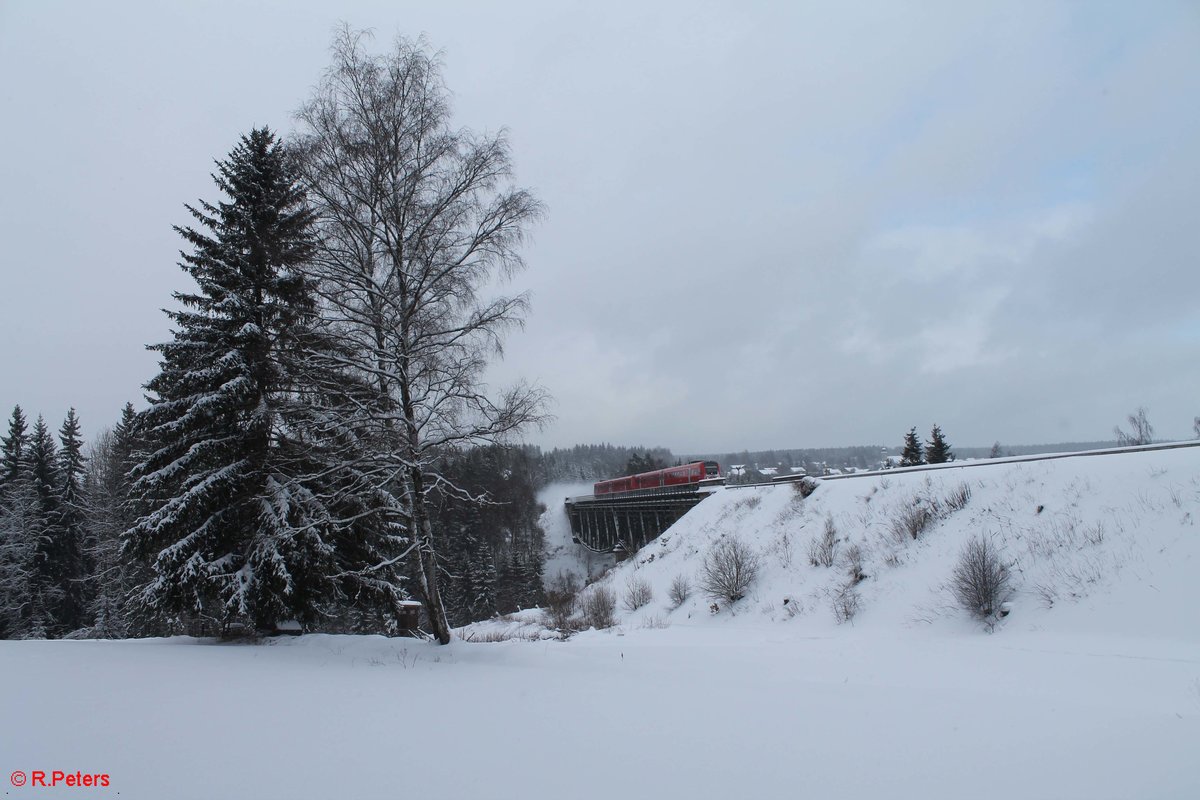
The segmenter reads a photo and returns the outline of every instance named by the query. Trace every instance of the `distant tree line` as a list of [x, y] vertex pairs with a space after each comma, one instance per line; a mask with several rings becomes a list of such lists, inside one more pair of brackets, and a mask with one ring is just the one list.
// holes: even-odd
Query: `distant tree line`
[[[133, 490], [135, 468], [146, 458], [147, 443], [138, 426], [143, 418], [127, 403], [117, 424], [84, 445], [77, 416], [71, 409], [56, 436], [40, 416], [31, 425], [19, 405], [14, 408], [0, 445], [0, 638], [117, 638], [185, 632], [192, 617], [186, 614], [154, 613], [144, 605], [144, 592], [156, 579], [153, 563], [125, 544], [138, 518], [139, 501]], [[429, 496], [434, 523], [443, 541], [440, 564], [448, 619], [455, 626], [543, 603], [544, 536], [537, 519], [544, 510], [535, 495], [544, 479], [542, 457], [536, 448], [483, 446], [442, 452], [437, 467], [444, 479]], [[313, 630], [372, 632], [394, 632], [385, 605], [351, 602], [308, 626]], [[400, 569], [400, 582], [409, 579]]]
[[85, 586], [91, 559], [86, 503], [84, 457], [79, 422], [72, 408], [55, 437], [41, 416], [30, 426], [21, 407], [14, 408], [5, 434], [0, 441], [0, 638], [44, 638], [61, 636], [78, 628], [89, 615], [90, 596]]
[[676, 464], [679, 460], [668, 449], [660, 447], [630, 447], [607, 444], [591, 445], [580, 444], [569, 448], [555, 448], [545, 452], [534, 450], [538, 453], [539, 485], [561, 482], [590, 482], [642, 472]]

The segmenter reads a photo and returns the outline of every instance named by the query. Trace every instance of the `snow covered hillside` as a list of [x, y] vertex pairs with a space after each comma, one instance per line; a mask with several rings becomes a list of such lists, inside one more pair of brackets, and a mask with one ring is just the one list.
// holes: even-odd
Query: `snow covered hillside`
[[[903, 630], [921, 626], [967, 634], [979, 628], [955, 603], [947, 587], [965, 542], [981, 535], [994, 545], [1012, 575], [1011, 613], [997, 625], [1000, 631], [1091, 631], [1126, 635], [1200, 638], [1200, 591], [1195, 587], [1200, 561], [1200, 451], [1200, 447], [1043, 461], [1011, 462], [823, 481], [807, 499], [792, 485], [726, 489], [701, 503], [669, 530], [599, 582], [624, 600], [634, 587], [648, 587], [653, 600], [634, 611], [618, 606], [618, 621], [627, 627], [668, 625], [685, 619], [695, 624], [731, 625], [747, 617], [788, 623], [791, 630], [829, 631], [842, 624]], [[717, 543], [736, 538], [756, 553], [760, 574], [737, 604], [719, 602], [716, 615], [701, 590], [704, 557]], [[677, 607], [668, 594], [677, 577], [693, 587], [690, 597]]]
[[[910, 473], [824, 482], [806, 499], [790, 486], [724, 490], [701, 504], [662, 537], [584, 591], [610, 588], [617, 600], [615, 627], [578, 633], [566, 641], [456, 641], [445, 647], [404, 639], [315, 635], [249, 646], [191, 640], [0, 642], [0, 770], [107, 773], [107, 789], [9, 787], [10, 797], [233, 798], [740, 798], [1191, 798], [1200, 796], [1200, 585], [1195, 578], [1200, 559], [1200, 448]], [[965, 540], [978, 533], [996, 544], [1014, 578], [1011, 612], [990, 632], [954, 604], [945, 587]], [[714, 603], [699, 590], [704, 557], [714, 546], [736, 536], [757, 554], [761, 572], [740, 601]], [[810, 564], [810, 546], [824, 542], [827, 524], [833, 529], [831, 566]], [[681, 575], [693, 588], [678, 607], [668, 596]], [[650, 596], [632, 612], [623, 604], [634, 593]], [[502, 623], [467, 630], [478, 639]]]

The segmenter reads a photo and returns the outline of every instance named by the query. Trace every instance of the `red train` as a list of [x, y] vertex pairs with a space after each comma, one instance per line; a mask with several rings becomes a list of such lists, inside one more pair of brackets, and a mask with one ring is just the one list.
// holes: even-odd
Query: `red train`
[[719, 475], [719, 463], [714, 461], [696, 461], [687, 464], [629, 476], [597, 482], [594, 486], [594, 496], [645, 489], [692, 484]]

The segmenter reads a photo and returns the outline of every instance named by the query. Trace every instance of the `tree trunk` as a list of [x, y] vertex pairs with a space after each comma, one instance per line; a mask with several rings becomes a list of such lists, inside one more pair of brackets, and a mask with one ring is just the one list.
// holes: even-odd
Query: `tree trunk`
[[412, 486], [412, 507], [414, 526], [414, 533], [417, 538], [417, 546], [416, 550], [419, 562], [421, 587], [427, 611], [435, 637], [440, 644], [448, 644], [451, 639], [451, 632], [438, 585], [438, 567], [436, 549], [434, 545], [432, 529], [424, 498], [423, 476], [419, 467], [415, 466], [410, 469], [410, 478]]

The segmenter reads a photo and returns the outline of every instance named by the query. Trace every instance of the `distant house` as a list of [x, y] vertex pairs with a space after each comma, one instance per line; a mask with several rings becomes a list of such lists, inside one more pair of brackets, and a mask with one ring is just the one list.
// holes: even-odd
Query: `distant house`
[[764, 467], [759, 470], [760, 474], [768, 477], [776, 475], [779, 470], [775, 467]]

